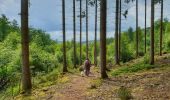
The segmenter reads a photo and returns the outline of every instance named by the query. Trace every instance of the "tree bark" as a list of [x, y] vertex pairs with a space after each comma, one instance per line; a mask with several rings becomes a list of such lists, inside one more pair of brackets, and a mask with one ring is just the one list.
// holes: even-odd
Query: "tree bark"
[[74, 43], [74, 68], [76, 68], [76, 13], [75, 4], [75, 0], [73, 0], [73, 35], [74, 41], [73, 39]]
[[82, 65], [82, 0], [80, 0], [80, 65]]
[[119, 23], [119, 0], [116, 0], [116, 13], [115, 17], [116, 15], [115, 20], [115, 63], [118, 64], [119, 64], [119, 55], [118, 54], [119, 52], [118, 47], [119, 49], [118, 44], [118, 37]]
[[86, 58], [88, 58], [88, 0], [86, 0]]
[[145, 0], [145, 54], [146, 52], [146, 23], [147, 19], [146, 21], [147, 13], [147, 0]]
[[154, 0], [151, 0], [151, 34], [150, 39], [151, 37], [150, 48], [150, 64], [153, 65], [154, 63]]
[[100, 54], [101, 56], [100, 55], [101, 65], [100, 63], [101, 67], [101, 78], [105, 79], [105, 78], [109, 77], [108, 76], [106, 72], [106, 24], [107, 10], [106, 11], [107, 7], [107, 0], [101, 0], [101, 6], [100, 11], [101, 9], [100, 18], [101, 16], [100, 21], [100, 46], [101, 50]]
[[66, 34], [65, 29], [65, 0], [62, 0], [62, 15], [63, 29], [63, 73], [66, 72], [67, 72], [67, 65], [66, 62], [67, 64], [66, 59], [66, 49], [65, 36], [65, 32]]
[[136, 0], [136, 59], [138, 56], [138, 52], [139, 54], [138, 47], [138, 43], [139, 45], [138, 38], [138, 0]]
[[98, 22], [97, 17], [97, 5], [98, 1], [96, 0], [95, 1], [95, 37], [94, 41], [95, 39], [94, 44], [94, 65], [97, 66], [97, 20]]
[[21, 34], [22, 50], [22, 88], [24, 92], [30, 92], [31, 88], [32, 88], [31, 79], [30, 71], [29, 62], [29, 35], [28, 20], [28, 0], [21, 0]]
[[121, 60], [121, 12], [122, 8], [121, 10], [122, 3], [121, 0], [118, 1], [120, 1], [119, 5], [120, 3], [119, 10], [119, 60]]
[[162, 56], [162, 45], [163, 33], [163, 0], [161, 2], [161, 14], [160, 27], [160, 56]]

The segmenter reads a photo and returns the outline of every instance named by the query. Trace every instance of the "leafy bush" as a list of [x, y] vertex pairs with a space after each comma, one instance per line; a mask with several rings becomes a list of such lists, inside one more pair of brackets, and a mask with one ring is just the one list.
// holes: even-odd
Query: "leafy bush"
[[170, 39], [167, 43], [167, 47], [170, 49]]
[[143, 59], [143, 63], [145, 64], [149, 64], [149, 54], [148, 53], [146, 54], [145, 55]]
[[47, 74], [40, 72], [42, 73], [38, 73], [37, 71], [37, 76], [34, 77], [34, 79], [33, 86], [36, 87], [40, 88], [54, 84], [56, 84], [57, 81], [60, 75], [60, 73], [61, 69], [59, 67], [55, 69], [54, 70]]
[[3, 77], [5, 75], [6, 77], [8, 73], [9, 74], [11, 70], [11, 67], [13, 66], [9, 66], [10, 64], [13, 60], [15, 56], [15, 51], [12, 50], [8, 48], [1, 46], [0, 47], [0, 56], [1, 54], [0, 59], [0, 75], [1, 73], [0, 77]]
[[9, 50], [10, 48], [12, 52], [13, 50], [17, 49], [18, 45], [21, 43], [21, 39], [19, 33], [13, 32], [12, 32], [9, 34], [8, 35], [4, 41], [5, 42], [3, 42], [5, 47], [8, 47]]
[[56, 68], [58, 66], [57, 63], [58, 62], [56, 57], [51, 54], [42, 50], [39, 48], [38, 47], [36, 44], [31, 44], [30, 53], [30, 63], [32, 67], [32, 70], [37, 72], [37, 71], [41, 72], [42, 71], [48, 72], [54, 68]]
[[129, 45], [129, 40], [125, 38], [127, 38], [127, 36], [125, 35], [121, 38], [123, 39], [121, 47], [121, 59], [123, 63], [124, 63], [133, 59], [134, 57], [133, 56], [133, 52], [132, 54], [133, 48], [132, 50], [130, 43]]
[[121, 59], [123, 63], [127, 62], [135, 58], [131, 55], [133, 54], [127, 51], [125, 51], [121, 53]]
[[139, 51], [138, 55], [139, 53], [139, 56], [144, 56], [144, 52], [143, 51]]

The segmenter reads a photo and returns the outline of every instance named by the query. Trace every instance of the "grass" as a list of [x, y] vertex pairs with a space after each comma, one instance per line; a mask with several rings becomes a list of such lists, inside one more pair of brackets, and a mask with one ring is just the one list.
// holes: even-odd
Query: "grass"
[[149, 63], [149, 57], [150, 56], [146, 55], [142, 58], [140, 60], [138, 59], [137, 61], [133, 62], [132, 61], [130, 65], [126, 65], [123, 67], [116, 69], [112, 70], [110, 74], [112, 75], [110, 76], [118, 76], [120, 75], [133, 73], [141, 71], [146, 71], [152, 69], [159, 68], [159, 71], [161, 67], [162, 68], [164, 69], [164, 67], [170, 67], [170, 65], [167, 63], [164, 64], [163, 62], [161, 63], [161, 61], [159, 60], [164, 59], [169, 59], [170, 55], [166, 54], [168, 55], [160, 56], [155, 56], [156, 61], [154, 62], [160, 62], [161, 64], [158, 63], [159, 64], [151, 65]]
[[52, 85], [56, 83], [58, 78], [60, 77], [60, 71], [58, 69], [54, 69], [53, 71], [47, 74], [46, 73], [42, 74], [44, 73], [41, 73], [35, 77], [32, 78], [33, 83], [33, 87], [36, 88], [40, 88]]
[[122, 88], [121, 86], [117, 92], [118, 97], [122, 100], [129, 100], [133, 98], [130, 90], [125, 87], [122, 86]]
[[103, 81], [102, 79], [98, 78], [99, 79], [95, 79], [91, 80], [90, 85], [91, 83], [90, 89], [95, 89], [101, 86]]
[[[126, 65], [123, 67], [118, 68], [111, 71], [111, 76], [119, 76], [120, 75], [133, 73], [141, 71], [146, 71], [151, 69], [160, 68], [158, 69], [162, 68], [166, 67], [166, 68], [170, 66], [170, 65], [162, 63], [163, 64], [159, 64], [151, 65], [149, 63], [149, 56], [145, 55], [147, 56], [145, 56], [139, 61], [138, 61], [135, 63], [128, 65]], [[169, 55], [165, 56], [159, 57], [161, 56], [155, 56], [155, 60], [156, 58], [159, 62], [159, 59], [168, 59], [169, 57]]]
[[122, 67], [118, 69], [113, 70], [111, 73], [112, 76], [118, 76], [124, 74], [132, 73], [141, 71], [146, 70], [152, 69], [157, 67], [157, 65], [153, 65], [141, 63], [136, 64], [131, 66]]

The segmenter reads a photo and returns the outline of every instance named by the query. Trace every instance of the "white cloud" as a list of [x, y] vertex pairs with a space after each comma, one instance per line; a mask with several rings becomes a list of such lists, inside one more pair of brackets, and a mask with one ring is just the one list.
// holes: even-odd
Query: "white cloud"
[[[139, 18], [138, 22], [139, 20], [139, 25], [140, 27], [144, 27], [145, 21], [145, 8], [144, 1], [140, 1], [139, 4]], [[129, 9], [128, 19], [126, 19], [130, 21], [128, 21], [128, 25], [132, 25], [135, 29], [136, 21], [135, 23], [136, 19], [136, 8], [134, 5], [133, 7]], [[170, 18], [170, 16], [168, 16], [170, 13], [167, 9], [170, 9], [169, 2], [170, 4], [169, 0], [165, 0], [167, 1], [164, 1], [164, 18]], [[151, 26], [150, 25], [151, 8], [150, 5], [151, 5], [149, 0], [148, 2], [147, 0], [147, 27]], [[155, 7], [155, 20], [161, 19], [160, 18], [160, 4], [157, 4]], [[133, 21], [133, 25], [132, 23]]]
[[[52, 32], [47, 32], [53, 40], [55, 40], [62, 41], [63, 37], [62, 31], [50, 31]], [[69, 41], [73, 40], [73, 32], [71, 31], [66, 31], [66, 40], [70, 40]], [[93, 33], [92, 31], [88, 33], [88, 35], [89, 41], [94, 40], [94, 35], [95, 37], [94, 31]], [[80, 40], [79, 41], [80, 37], [80, 32], [78, 31], [76, 31], [76, 41], [79, 42]], [[110, 31], [112, 32], [107, 32], [107, 37], [114, 37], [114, 31]], [[86, 41], [86, 33], [84, 32], [82, 32], [82, 41]], [[99, 41], [100, 37], [100, 34], [98, 30], [97, 34], [97, 38]]]
[[18, 14], [20, 11], [20, 0], [0, 0], [0, 15], [3, 14], [5, 14], [9, 19], [10, 20], [16, 19], [18, 22], [19, 23], [20, 23], [20, 19]]

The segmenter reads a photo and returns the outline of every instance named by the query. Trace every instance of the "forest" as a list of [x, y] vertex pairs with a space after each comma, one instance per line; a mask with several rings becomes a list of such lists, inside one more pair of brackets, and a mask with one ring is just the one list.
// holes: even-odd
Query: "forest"
[[[21, 0], [21, 12], [19, 15], [21, 18], [21, 24], [14, 19], [10, 20], [4, 13], [0, 17], [0, 100], [49, 100], [125, 100], [169, 100], [170, 98], [170, 39], [170, 23], [169, 18], [164, 17], [164, 0], [149, 0], [149, 5], [147, 1], [148, 0], [144, 0], [145, 4], [145, 24], [143, 28], [139, 26], [139, 0], [115, 0], [115, 8], [114, 17], [115, 21], [113, 24], [115, 28], [114, 37], [107, 37], [107, 15], [110, 15], [107, 12], [107, 0], [70, 0], [73, 4], [73, 10], [72, 14], [73, 28], [72, 30], [73, 40], [67, 40], [66, 27], [66, 12], [65, 12], [67, 0], [61, 0], [62, 16], [60, 20], [62, 20], [62, 41], [55, 40], [51, 38], [50, 34], [42, 29], [31, 27], [29, 27], [29, 8], [31, 1], [29, 0]], [[122, 30], [122, 21], [128, 17], [129, 10], [123, 8], [125, 4], [128, 5], [131, 3], [135, 3], [136, 19], [134, 22], [136, 27], [130, 27], [125, 31]], [[95, 39], [89, 40], [90, 31], [88, 12], [89, 7], [94, 7], [94, 20], [95, 24], [93, 34]], [[80, 70], [88, 57], [91, 63], [91, 69], [90, 76], [81, 76]], [[160, 6], [160, 17], [155, 21], [155, 6]], [[83, 27], [82, 23], [85, 23], [85, 42], [82, 37]], [[76, 3], [80, 6], [78, 14], [80, 15], [76, 17]], [[76, 40], [76, 34], [80, 34], [79, 40]], [[151, 11], [150, 16], [146, 14], [147, 10]], [[151, 22], [150, 26], [147, 26], [147, 20]], [[80, 26], [76, 28], [76, 24]], [[76, 23], [77, 20], [81, 23], [77, 23]], [[81, 8], [84, 7], [85, 11]]]

